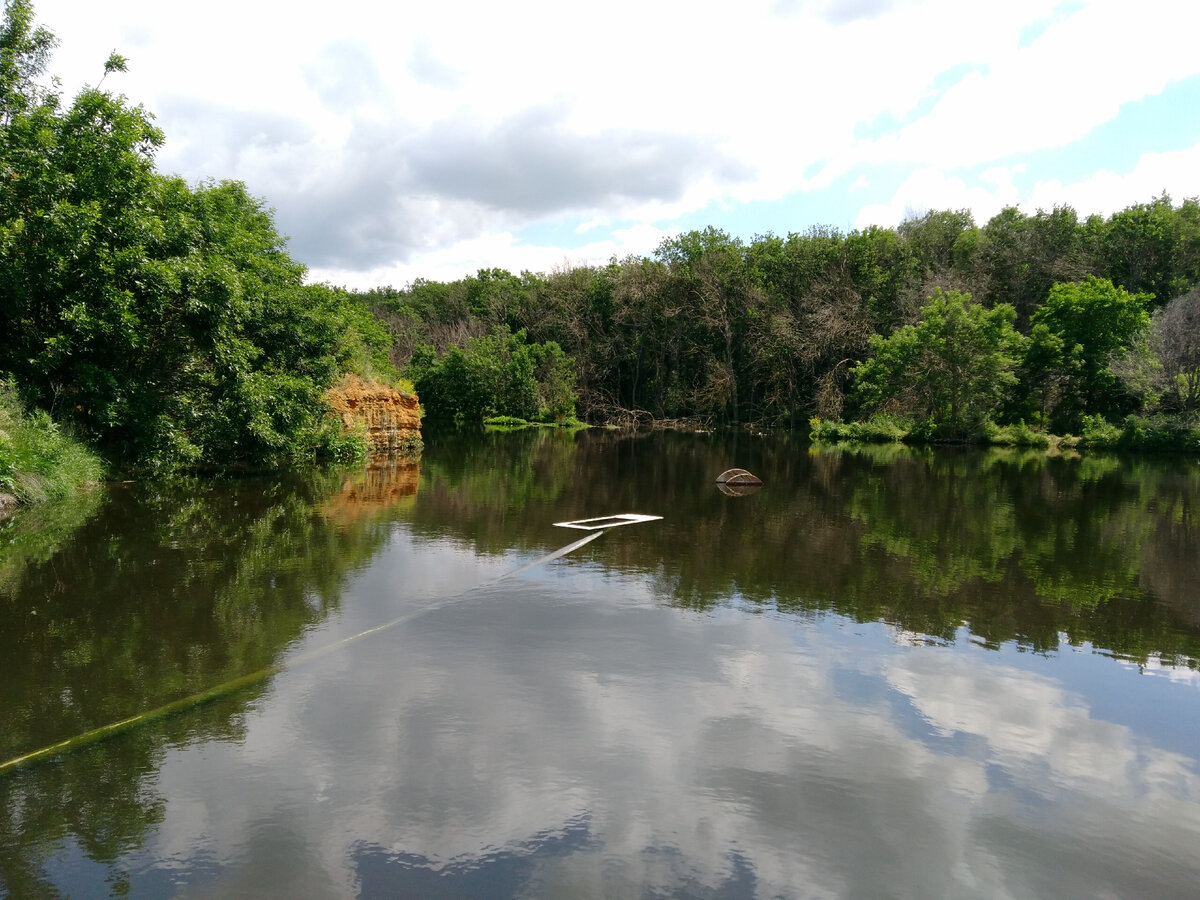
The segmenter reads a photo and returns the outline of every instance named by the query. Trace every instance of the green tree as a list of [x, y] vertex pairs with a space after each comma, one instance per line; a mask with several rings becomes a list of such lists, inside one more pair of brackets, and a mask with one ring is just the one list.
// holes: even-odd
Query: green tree
[[984, 291], [988, 305], [1004, 302], [1013, 305], [1018, 314], [1018, 328], [1026, 327], [1033, 313], [1044, 301], [1053, 283], [1081, 279], [1086, 273], [1086, 262], [1075, 211], [1067, 205], [1048, 212], [1040, 209], [1034, 216], [1026, 216], [1015, 207], [1006, 208], [992, 218], [981, 231], [973, 269], [975, 279]]
[[1057, 357], [1048, 356], [1042, 368], [1046, 373], [1058, 373], [1064, 384], [1053, 413], [1054, 427], [1072, 429], [1078, 428], [1083, 415], [1115, 415], [1128, 410], [1129, 402], [1108, 364], [1111, 356], [1129, 348], [1135, 337], [1149, 322], [1148, 305], [1153, 298], [1147, 294], [1132, 294], [1106, 279], [1088, 276], [1086, 280], [1076, 283], [1058, 283], [1053, 286], [1046, 302], [1032, 317], [1033, 327], [1042, 325], [1062, 342]]
[[1017, 380], [1014, 372], [1024, 341], [1012, 326], [1016, 312], [1006, 303], [989, 310], [971, 302], [970, 296], [957, 291], [943, 292], [938, 289], [922, 309], [919, 323], [904, 327], [885, 338], [877, 336], [870, 341], [874, 356], [853, 368], [853, 382], [857, 401], [867, 409], [911, 415], [931, 422], [939, 434], [946, 437], [963, 437], [978, 430]]
[[51, 52], [58, 42], [53, 34], [43, 27], [34, 27], [33, 5], [29, 0], [4, 0], [3, 20], [0, 24], [0, 125], [8, 126], [15, 117], [40, 101], [44, 95], [34, 80], [43, 73]]
[[1162, 366], [1167, 382], [1167, 391], [1179, 409], [1191, 417], [1200, 409], [1200, 286], [1172, 301], [1153, 317], [1150, 343]]
[[405, 371], [414, 383], [429, 418], [433, 420], [478, 423], [486, 416], [503, 415], [534, 421], [562, 421], [574, 414], [574, 360], [566, 356], [557, 343], [529, 344], [524, 330], [513, 333], [502, 324], [484, 336], [470, 339], [462, 346], [452, 346], [440, 355], [431, 345], [421, 344], [413, 354]]
[[1112, 359], [1111, 368], [1131, 392], [1140, 397], [1151, 410], [1159, 407], [1191, 419], [1200, 407], [1200, 286], [1172, 301], [1153, 315], [1149, 327], [1137, 336], [1128, 350]]
[[966, 209], [952, 211], [931, 211], [907, 219], [900, 224], [898, 231], [918, 265], [927, 273], [950, 269], [956, 264], [968, 261], [975, 247], [969, 238], [976, 230], [972, 214]]
[[756, 304], [757, 290], [746, 263], [743, 242], [711, 227], [664, 240], [656, 250], [655, 257], [669, 268], [667, 290], [673, 294], [671, 304], [683, 312], [676, 322], [681, 337], [680, 352], [672, 367], [673, 383], [668, 404], [672, 415], [699, 415], [723, 421], [738, 422], [742, 416], [738, 374], [744, 370], [744, 337], [748, 309]]
[[[33, 30], [29, 3], [8, 3], [0, 36], [0, 84], [4, 124], [0, 135], [0, 285], [0, 371], [11, 372], [29, 404], [74, 422], [79, 431], [119, 461], [159, 469], [185, 465], [268, 464], [317, 451], [330, 427], [320, 395], [342, 371], [389, 374], [386, 330], [344, 292], [303, 283], [306, 268], [290, 258], [268, 211], [237, 182], [207, 183], [194, 187], [154, 171], [154, 154], [164, 140], [147, 111], [117, 95], [87, 87], [64, 109], [56, 93], [37, 91], [32, 82], [52, 41], [42, 29]], [[125, 60], [113, 53], [104, 73], [124, 71]]]
[[1129, 291], [1151, 293], [1162, 302], [1183, 293], [1200, 279], [1200, 206], [1195, 199], [1186, 200], [1177, 209], [1165, 193], [1148, 203], [1135, 204], [1114, 215], [1096, 231], [1096, 241], [1101, 265], [1095, 270]]

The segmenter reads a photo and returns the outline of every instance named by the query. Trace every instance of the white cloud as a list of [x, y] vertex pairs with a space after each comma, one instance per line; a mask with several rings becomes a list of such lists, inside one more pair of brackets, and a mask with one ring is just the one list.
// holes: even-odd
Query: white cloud
[[1192, 37], [1200, 27], [1200, 6], [1152, 0], [1138, 4], [1135, 15], [1126, 2], [1095, 2], [1052, 24], [1030, 46], [998, 48], [985, 71], [971, 71], [945, 93], [929, 114], [895, 134], [865, 144], [861, 157], [874, 162], [908, 161], [945, 167], [966, 167], [1038, 149], [1060, 147], [1085, 136], [1098, 125], [1115, 118], [1121, 105], [1161, 92], [1167, 85], [1197, 72]]
[[[327, 4], [298, 0], [287, 7], [214, 0], [205, 9], [140, 0], [40, 0], [38, 17], [60, 35], [63, 45], [51, 65], [71, 93], [85, 80], [96, 81], [110, 49], [128, 50], [131, 72], [105, 83], [162, 114], [169, 136], [160, 164], [189, 178], [239, 178], [277, 210], [281, 230], [296, 236], [293, 251], [312, 266], [360, 282], [370, 272], [415, 268], [432, 278], [461, 247], [491, 245], [513, 253], [487, 261], [515, 270], [532, 253], [506, 237], [535, 224], [570, 231], [585, 222], [598, 234], [611, 223], [642, 223], [666, 230], [682, 215], [826, 187], [861, 162], [914, 165], [906, 192], [930, 191], [926, 206], [976, 190], [930, 175], [1072, 141], [1114, 116], [1119, 108], [1200, 70], [1200, 59], [1190, 49], [1200, 7], [1150, 0], [1137, 6], [1100, 0], [1053, 13], [1043, 0], [1022, 0], [980, 9], [954, 0], [857, 0], [853, 3], [759, 1], [749, 4], [613, 1], [600, 13], [540, 0], [489, 4], [344, 1], [332, 16]], [[860, 140], [855, 129], [891, 120], [909, 122], [891, 133]], [[1051, 14], [1055, 20], [1026, 47], [1020, 46], [1022, 31]], [[991, 186], [1000, 203], [1008, 198], [1004, 184]]]
[[964, 176], [949, 174], [934, 168], [921, 168], [909, 175], [887, 203], [864, 205], [858, 212], [854, 227], [863, 229], [869, 225], [894, 226], [915, 211], [968, 208], [973, 212], [976, 223], [982, 225], [1006, 206], [1019, 206], [1026, 214], [1069, 204], [1081, 218], [1094, 214], [1108, 216], [1133, 204], [1146, 202], [1166, 191], [1175, 202], [1200, 195], [1200, 142], [1190, 147], [1175, 151], [1143, 154], [1130, 171], [1123, 173], [1100, 170], [1076, 182], [1066, 183], [1057, 180], [1039, 181], [1028, 189], [1018, 189], [1013, 178], [1026, 170], [1022, 165], [992, 167], [981, 173], [972, 184]]
[[[557, 895], [654, 893], [689, 884], [713, 890], [731, 877], [733, 852], [752, 870], [759, 894], [792, 896], [801, 884], [811, 896], [874, 896], [898, 889], [920, 896], [1029, 896], [1038, 878], [1053, 878], [1069, 895], [1087, 896], [1115, 870], [1159, 854], [1177, 861], [1163, 883], [1193, 865], [1187, 849], [1200, 831], [1200, 781], [1192, 759], [1154, 746], [1129, 728], [1095, 716], [1083, 699], [1052, 679], [1005, 665], [994, 653], [880, 645], [874, 654], [857, 653], [833, 628], [791, 628], [771, 617], [694, 615], [660, 605], [650, 581], [609, 575], [590, 583], [583, 577], [512, 583], [509, 589], [441, 605], [381, 639], [277, 679], [268, 698], [249, 711], [241, 744], [208, 744], [170, 751], [157, 783], [169, 800], [151, 852], [181, 868], [218, 863], [222, 889], [253, 867], [253, 846], [267, 815], [287, 848], [303, 848], [303, 865], [279, 873], [278, 893], [310, 883], [357, 886], [355, 862], [366, 848], [378, 862], [448, 873], [486, 866], [505, 854], [536, 854], [539, 842], [582, 828], [587, 840], [533, 861], [543, 892]], [[395, 572], [439, 571], [401, 529], [370, 575], [395, 591]], [[361, 607], [373, 586], [364, 584], [325, 640], [375, 624]], [[1011, 866], [1013, 833], [1046, 846]], [[454, 558], [460, 581], [479, 576], [461, 550]], [[905, 859], [904, 871], [861, 863], [874, 858]], [[1076, 855], [1064, 867], [1058, 850]]]
[[479, 237], [442, 243], [432, 247], [411, 262], [363, 270], [315, 267], [309, 271], [311, 279], [340, 285], [351, 283], [364, 287], [391, 285], [403, 286], [419, 278], [448, 281], [488, 268], [499, 266], [512, 271], [551, 272], [570, 266], [605, 265], [612, 258], [622, 259], [629, 255], [648, 256], [663, 240], [676, 234], [676, 230], [659, 228], [653, 225], [643, 224], [612, 231], [610, 237], [598, 239], [577, 247], [522, 243], [510, 232], [484, 229]]
[[934, 168], [917, 169], [902, 184], [889, 203], [867, 205], [860, 208], [854, 227], [861, 229], [871, 225], [894, 226], [913, 213], [931, 210], [968, 208], [972, 210], [977, 224], [982, 224], [1006, 206], [1016, 204], [1020, 198], [1012, 180], [1014, 170], [999, 168], [988, 170], [985, 185], [968, 185], [962, 177], [946, 174]]
[[1106, 170], [1098, 171], [1076, 182], [1064, 184], [1056, 180], [1037, 183], [1032, 191], [1027, 205], [1035, 209], [1039, 207], [1049, 209], [1056, 205], [1070, 204], [1082, 216], [1094, 213], [1109, 215], [1133, 204], [1145, 202], [1167, 191], [1177, 203], [1186, 198], [1200, 196], [1200, 142], [1182, 150], [1143, 154], [1132, 170], [1126, 173], [1116, 173]]

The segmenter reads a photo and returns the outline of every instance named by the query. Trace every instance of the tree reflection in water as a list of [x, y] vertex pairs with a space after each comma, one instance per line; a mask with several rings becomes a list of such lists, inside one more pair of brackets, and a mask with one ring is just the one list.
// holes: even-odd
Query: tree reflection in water
[[[1196, 668], [1200, 653], [1200, 587], [1198, 581], [1200, 466], [1186, 458], [1094, 456], [1072, 458], [1025, 451], [916, 450], [903, 447], [811, 448], [802, 441], [744, 435], [537, 433], [430, 436], [423, 467], [268, 481], [198, 482], [167, 487], [117, 486], [72, 534], [67, 527], [43, 548], [7, 557], [0, 573], [0, 656], [7, 662], [0, 688], [0, 755], [7, 758], [271, 665], [342, 608], [351, 573], [365, 573], [398, 530], [420, 551], [450, 545], [507, 569], [564, 542], [553, 522], [623, 512], [662, 514], [663, 522], [614, 532], [563, 561], [566, 567], [639, 580], [663, 609], [763, 611], [796, 621], [817, 617], [881, 623], [915, 640], [954, 643], [966, 628], [977, 644], [1052, 654], [1066, 641], [1142, 664]], [[264, 683], [86, 750], [0, 780], [0, 886], [17, 897], [70, 893], [46, 868], [46, 860], [72, 848], [106, 869], [113, 894], [129, 887], [128, 859], [160, 826], [173, 800], [160, 784], [160, 770], [169, 751], [206, 742], [242, 743], [249, 719], [270, 701]], [[931, 700], [939, 677], [915, 657], [890, 671], [891, 686], [947, 736], [966, 726]], [[363, 838], [352, 854], [362, 883], [405, 868], [415, 885], [440, 863]], [[586, 817], [534, 836], [496, 864], [506, 872], [527, 855], [556, 857], [602, 840]], [[767, 487], [751, 496], [725, 497], [712, 484], [717, 474], [735, 464], [760, 474]], [[982, 691], [961, 660], [950, 666], [959, 684]], [[453, 662], [429, 651], [448, 668], [444, 678], [466, 691]], [[494, 680], [483, 655], [474, 660], [480, 682]], [[465, 886], [477, 860], [462, 867]]]

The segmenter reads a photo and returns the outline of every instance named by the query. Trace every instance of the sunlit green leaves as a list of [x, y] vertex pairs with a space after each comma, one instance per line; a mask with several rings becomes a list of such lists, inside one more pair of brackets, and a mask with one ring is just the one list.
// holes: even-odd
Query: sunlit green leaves
[[[0, 170], [9, 188], [0, 192], [0, 289], [7, 300], [0, 308], [0, 371], [13, 373], [28, 401], [73, 420], [82, 432], [120, 462], [161, 471], [187, 465], [267, 464], [312, 453], [327, 444], [321, 393], [344, 371], [387, 377], [387, 330], [341, 290], [302, 284], [306, 268], [290, 258], [268, 211], [237, 182], [206, 182], [194, 187], [154, 171], [153, 155], [164, 139], [148, 112], [117, 95], [87, 87], [64, 109], [54, 94], [37, 94], [26, 76], [40, 67], [47, 41], [31, 31], [27, 3], [7, 6], [0, 72], [6, 99], [6, 125], [0, 133]], [[105, 64], [105, 74], [126, 71], [126, 60], [115, 51]]]
[[487, 416], [509, 416], [530, 421], [564, 421], [574, 416], [575, 361], [566, 355], [556, 343], [530, 344], [524, 331], [513, 333], [505, 326], [498, 326], [488, 335], [467, 340], [462, 346], [452, 346], [441, 355], [428, 345], [417, 346], [406, 371], [413, 381], [428, 416], [435, 420], [477, 423]]
[[922, 309], [920, 323], [899, 329], [887, 338], [876, 337], [870, 342], [875, 356], [854, 368], [854, 385], [859, 403], [867, 409], [902, 413], [930, 421], [940, 433], [947, 436], [964, 436], [976, 432], [1017, 381], [1014, 371], [1025, 341], [1013, 328], [1015, 313], [1006, 303], [989, 310], [971, 302], [968, 294], [938, 291]]
[[1111, 355], [1130, 348], [1135, 337], [1149, 322], [1148, 306], [1153, 297], [1146, 294], [1133, 294], [1105, 279], [1089, 276], [1083, 282], [1054, 284], [1045, 303], [1032, 317], [1033, 327], [1043, 326], [1061, 342], [1057, 362], [1050, 351], [1046, 353], [1045, 369], [1053, 373], [1056, 369], [1064, 384], [1054, 412], [1055, 421], [1066, 427], [1076, 426], [1084, 414], [1107, 415], [1127, 411], [1128, 402], [1108, 364]]

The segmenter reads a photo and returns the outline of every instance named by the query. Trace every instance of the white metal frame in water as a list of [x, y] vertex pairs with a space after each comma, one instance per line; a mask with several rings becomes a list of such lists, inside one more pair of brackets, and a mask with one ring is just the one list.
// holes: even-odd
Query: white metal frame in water
[[554, 523], [555, 527], [563, 527], [589, 531], [642, 523], [650, 521], [661, 520], [662, 516], [639, 514], [620, 514]]

